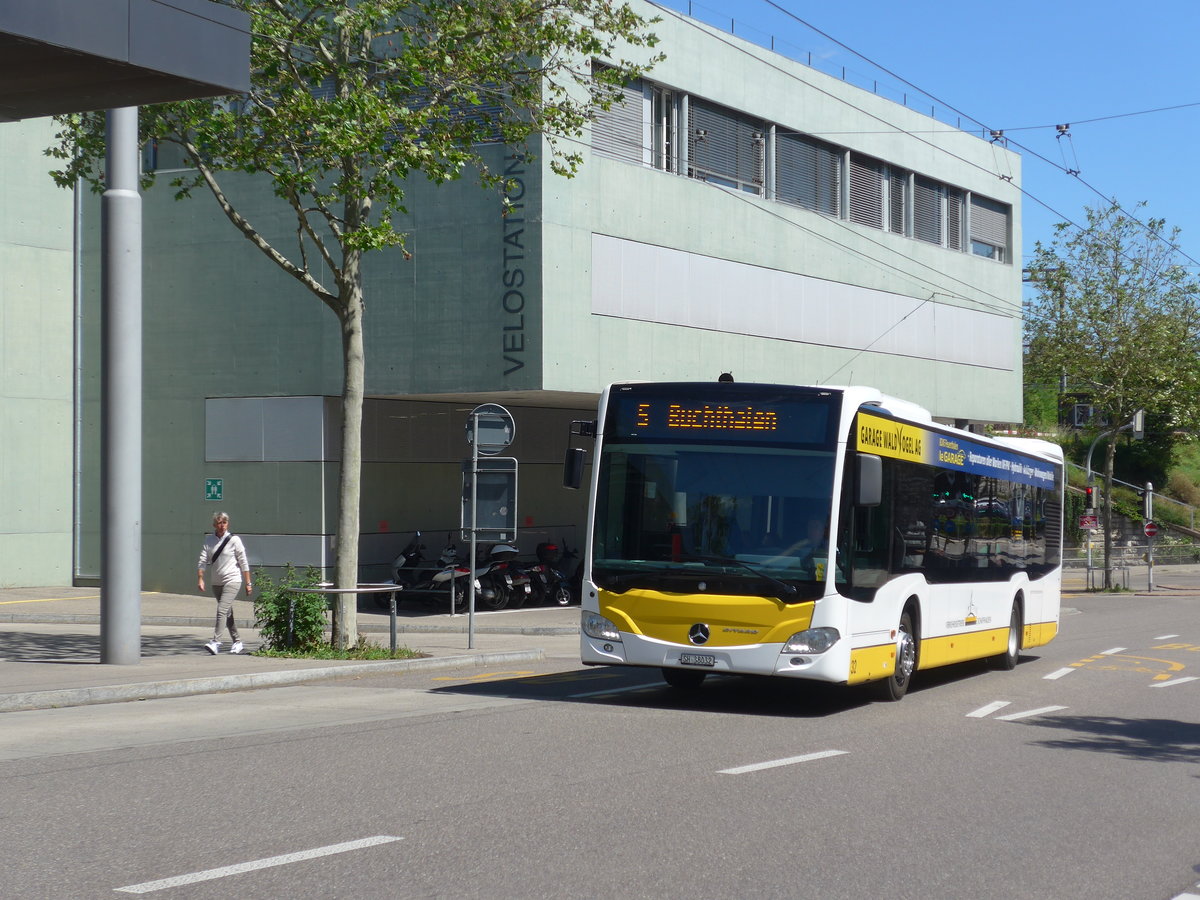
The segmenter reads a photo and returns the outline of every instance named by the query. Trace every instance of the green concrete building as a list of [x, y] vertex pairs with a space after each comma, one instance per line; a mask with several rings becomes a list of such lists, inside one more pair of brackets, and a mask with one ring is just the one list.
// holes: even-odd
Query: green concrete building
[[[518, 424], [511, 454], [520, 461], [519, 540], [525, 550], [548, 538], [582, 544], [583, 497], [559, 486], [570, 420], [594, 417], [597, 393], [611, 380], [712, 379], [728, 371], [739, 381], [873, 385], [926, 406], [947, 422], [1006, 423], [1021, 419], [1020, 159], [1006, 149], [758, 46], [649, 4], [667, 58], [583, 139], [584, 166], [574, 180], [553, 175], [544, 157], [529, 165], [502, 147], [488, 148], [489, 162], [513, 177], [508, 217], [500, 196], [469, 183], [409, 185], [409, 259], [395, 251], [367, 261], [366, 375], [361, 558], [363, 579], [380, 579], [412, 530], [422, 529], [432, 556], [459, 518], [467, 414], [481, 402], [503, 403]], [[144, 587], [189, 591], [200, 541], [216, 509], [228, 511], [256, 566], [331, 565], [339, 452], [340, 345], [334, 316], [240, 236], [206, 195], [178, 203], [164, 178], [144, 196]], [[60, 312], [30, 311], [8, 264], [0, 268], [6, 375], [0, 407], [6, 429], [20, 424], [9, 373], [9, 317], [42, 335], [50, 381], [27, 414], [53, 420], [59, 439], [28, 487], [30, 502], [56, 509], [28, 572], [0, 556], [0, 583], [89, 579], [98, 574], [98, 208], [38, 186], [40, 133], [7, 147], [0, 129], [0, 155], [45, 192], [47, 264], [31, 257]], [[244, 214], [269, 237], [287, 243], [294, 223], [263, 181], [238, 176], [227, 187]], [[0, 469], [5, 491], [26, 480], [36, 449]], [[0, 262], [24, 252], [8, 231], [0, 231]], [[149, 162], [168, 175], [173, 161], [160, 155]], [[34, 539], [23, 533], [4, 537], [16, 548]]]

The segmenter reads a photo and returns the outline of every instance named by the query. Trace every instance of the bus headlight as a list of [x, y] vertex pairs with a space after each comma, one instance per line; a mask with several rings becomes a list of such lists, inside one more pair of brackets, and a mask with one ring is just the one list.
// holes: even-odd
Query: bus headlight
[[833, 646], [840, 638], [840, 634], [837, 629], [829, 627], [820, 627], [806, 630], [795, 634], [783, 645], [782, 653], [820, 654], [825, 652]]
[[621, 641], [620, 634], [616, 626], [608, 619], [595, 613], [584, 612], [582, 616], [581, 627], [584, 633], [590, 637], [608, 641]]

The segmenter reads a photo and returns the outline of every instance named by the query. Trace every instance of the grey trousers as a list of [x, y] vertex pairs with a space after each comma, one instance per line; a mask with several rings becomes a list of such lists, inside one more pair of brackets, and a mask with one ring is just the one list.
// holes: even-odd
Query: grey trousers
[[231, 641], [236, 642], [240, 639], [236, 624], [233, 610], [234, 602], [241, 588], [241, 581], [231, 581], [224, 584], [212, 584], [211, 588], [217, 600], [217, 608], [213, 640], [219, 642], [223, 631], [227, 627]]

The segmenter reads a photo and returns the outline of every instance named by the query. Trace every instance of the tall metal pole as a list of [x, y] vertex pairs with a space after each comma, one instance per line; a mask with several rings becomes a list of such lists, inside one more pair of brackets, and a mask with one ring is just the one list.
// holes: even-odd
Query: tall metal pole
[[474, 568], [476, 564], [478, 523], [477, 518], [477, 492], [479, 452], [479, 415], [477, 409], [472, 414], [472, 456], [471, 479], [470, 514], [471, 533], [470, 546], [471, 562], [470, 589], [468, 609], [468, 649], [475, 649], [475, 605], [476, 601]]
[[102, 195], [101, 480], [101, 663], [133, 666], [141, 661], [140, 606], [142, 551], [142, 365], [141, 202], [139, 187], [138, 109], [131, 107], [106, 112], [106, 189]]
[[[1154, 587], [1154, 536], [1147, 534], [1147, 562], [1148, 590], [1153, 593]], [[1153, 522], [1153, 482], [1145, 482], [1144, 521], [1148, 524]]]

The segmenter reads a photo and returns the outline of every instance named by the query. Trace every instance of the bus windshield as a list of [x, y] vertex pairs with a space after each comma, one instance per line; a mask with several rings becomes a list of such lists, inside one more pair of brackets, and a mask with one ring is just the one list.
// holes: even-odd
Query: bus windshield
[[[753, 405], [739, 403], [732, 392], [714, 392], [720, 402], [691, 397], [670, 403], [669, 393], [648, 397], [643, 392], [612, 399], [599, 461], [592, 574], [598, 586], [618, 593], [634, 588], [776, 597], [786, 603], [820, 596], [829, 560], [829, 527], [834, 491], [834, 442], [838, 400], [829, 396], [779, 396], [765, 402], [760, 390]], [[728, 423], [756, 421], [774, 426], [744, 430]], [[688, 422], [676, 430], [671, 421]]]

